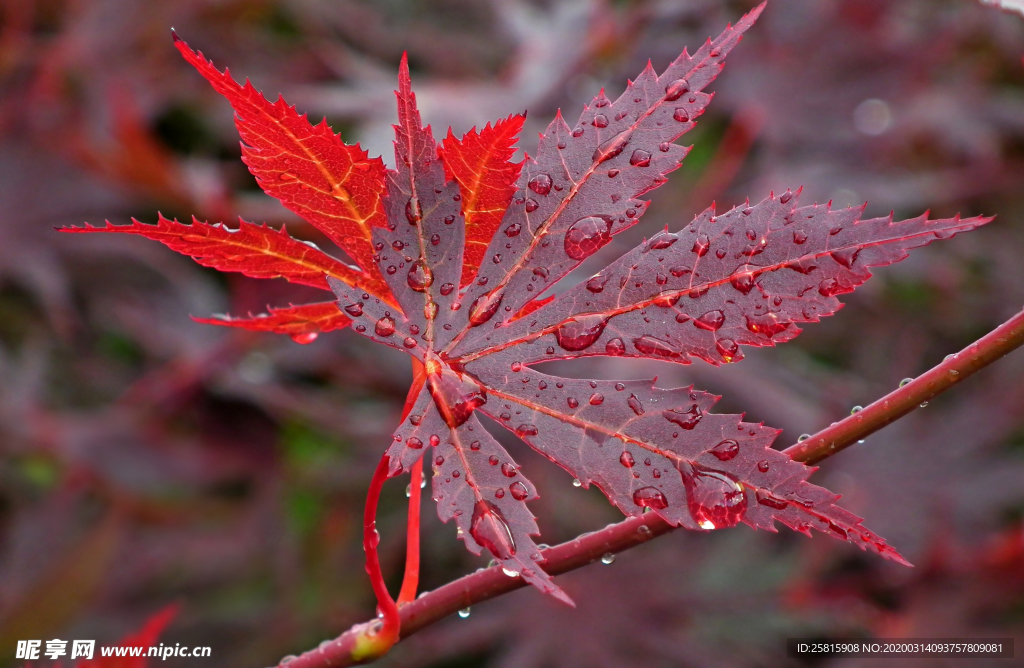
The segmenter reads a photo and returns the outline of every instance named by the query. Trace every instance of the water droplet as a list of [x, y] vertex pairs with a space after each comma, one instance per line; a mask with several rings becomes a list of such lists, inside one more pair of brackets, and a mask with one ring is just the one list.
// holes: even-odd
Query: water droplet
[[712, 331], [717, 331], [723, 325], [725, 318], [724, 313], [720, 310], [712, 310], [702, 315], [694, 320], [694, 325], [701, 329]]
[[609, 277], [597, 275], [589, 279], [586, 285], [587, 290], [596, 294], [602, 292]]
[[853, 415], [863, 410], [862, 406], [856, 405], [858, 406], [854, 406], [851, 410], [851, 415]]
[[838, 263], [844, 267], [849, 268], [855, 263], [860, 251], [860, 248], [846, 248], [830, 252], [830, 256]]
[[282, 180], [288, 181], [297, 179], [296, 175], [289, 172], [284, 172], [278, 177]]
[[920, 408], [924, 408], [927, 407], [929, 402], [927, 401], [923, 402], [919, 405]]
[[684, 411], [677, 409], [667, 410], [662, 413], [663, 417], [669, 421], [687, 430], [693, 430], [703, 417], [703, 414], [697, 404], [693, 404], [688, 410]]
[[670, 82], [666, 87], [665, 101], [675, 101], [690, 90], [688, 81], [684, 77]]
[[414, 437], [410, 437], [406, 442], [406, 444], [409, 448], [418, 450], [423, 448], [423, 442], [418, 438]]
[[454, 284], [450, 283], [444, 283], [440, 288], [440, 292], [442, 296], [447, 296], [451, 294], [454, 289]]
[[558, 345], [567, 351], [582, 351], [594, 344], [600, 337], [608, 321], [603, 315], [599, 314], [577, 316], [564, 322], [556, 329], [555, 334]]
[[427, 387], [441, 415], [450, 427], [455, 428], [465, 423], [476, 408], [485, 404], [488, 398], [482, 386], [473, 381], [468, 375], [464, 379], [446, 366], [437, 373], [428, 373]]
[[728, 363], [733, 361], [742, 357], [739, 353], [739, 347], [737, 343], [730, 339], [723, 339], [716, 341], [716, 348], [722, 356], [724, 361]]
[[568, 397], [566, 401], [569, 407], [574, 409], [578, 407], [579, 406], [579, 402], [576, 398], [572, 397]]
[[493, 504], [485, 500], [480, 500], [475, 504], [470, 530], [470, 534], [476, 542], [488, 550], [499, 559], [508, 559], [516, 554], [516, 545], [507, 522], [499, 509]]
[[806, 242], [808, 238], [807, 234], [800, 230], [793, 230], [793, 242], [798, 245], [801, 245]]
[[519, 235], [521, 231], [521, 225], [518, 223], [513, 223], [505, 228], [504, 232], [507, 237], [514, 237]]
[[651, 336], [645, 335], [633, 341], [635, 347], [640, 353], [657, 357], [674, 358], [680, 357], [681, 353], [666, 342]]
[[749, 331], [766, 335], [770, 338], [787, 329], [791, 323], [786, 321], [778, 321], [776, 313], [769, 313], [759, 316], [753, 316], [749, 315], [745, 316], [746, 326]]
[[547, 173], [534, 176], [528, 183], [528, 187], [534, 192], [539, 195], [546, 195], [550, 192], [552, 185], [552, 179]]
[[565, 234], [564, 241], [564, 250], [569, 257], [576, 260], [584, 260], [612, 240], [610, 232], [612, 221], [600, 216], [589, 216], [576, 221]]
[[417, 346], [417, 342], [414, 338], [410, 337], [406, 337], [403, 342], [403, 345], [407, 348], [413, 348]]
[[[501, 465], [501, 472], [507, 477], [515, 477], [517, 473], [517, 469], [515, 465], [507, 462]], [[517, 432], [519, 431], [517, 428]]]
[[775, 496], [764, 490], [758, 489], [755, 496], [758, 503], [780, 511], [788, 507], [788, 502]]
[[315, 341], [318, 338], [319, 332], [307, 332], [305, 333], [301, 333], [291, 334], [290, 337], [293, 341], [299, 344], [306, 345]]
[[691, 515], [699, 526], [707, 530], [735, 526], [742, 518], [747, 508], [747, 497], [741, 484], [729, 474], [695, 466], [684, 466], [680, 469], [685, 487], [688, 506]]
[[768, 472], [770, 465], [767, 460], [761, 460], [757, 466], [759, 471], [763, 473]]
[[538, 432], [537, 427], [531, 424], [523, 424], [516, 428], [516, 432], [518, 436], [522, 437], [529, 436], [535, 436]]
[[728, 461], [734, 459], [739, 452], [739, 444], [734, 440], [724, 440], [710, 450], [711, 454], [721, 461]]
[[707, 234], [699, 234], [695, 240], [692, 250], [699, 257], [703, 257], [708, 252], [710, 245], [710, 240]]
[[582, 486], [582, 484], [580, 480], [575, 478], [572, 482], [573, 486], [578, 488]]
[[469, 617], [471, 613], [471, 608], [467, 607], [458, 611], [458, 616], [463, 619], [465, 619]]
[[805, 434], [801, 434], [798, 438], [798, 442], [802, 442], [810, 438], [810, 434], [804, 433]]
[[574, 138], [577, 138], [583, 135], [584, 131], [582, 127], [577, 127], [571, 133]]
[[789, 202], [792, 197], [792, 191], [788, 190], [782, 195], [781, 195], [779, 199], [780, 203], [785, 204]]
[[818, 291], [822, 296], [829, 297], [841, 292], [842, 288], [837, 280], [831, 278], [823, 280], [819, 285]]
[[608, 120], [606, 116], [602, 114], [597, 114], [592, 121], [592, 125], [599, 128], [603, 128], [608, 126]]
[[384, 337], [389, 337], [394, 333], [396, 325], [394, 319], [388, 316], [385, 316], [378, 320], [375, 326], [375, 332], [377, 336]]
[[633, 151], [628, 163], [634, 166], [641, 167], [649, 166], [651, 161], [651, 153], [641, 149], [637, 149]]
[[519, 572], [513, 569], [505, 568], [503, 566], [502, 571], [506, 576], [514, 578], [519, 576]]
[[631, 394], [627, 401], [628, 406], [631, 408], [636, 415], [643, 415], [645, 411], [641, 402], [639, 398], [635, 394]]
[[745, 295], [749, 294], [755, 285], [755, 274], [749, 271], [733, 275], [730, 281], [731, 285], [738, 291]]
[[499, 309], [503, 296], [503, 291], [499, 291], [482, 295], [475, 300], [471, 306], [469, 318], [470, 325], [475, 327], [485, 323], [490, 320]]
[[673, 119], [679, 122], [688, 122], [690, 119], [687, 109], [683, 107], [678, 107], [680, 108], [676, 108], [673, 114]]
[[500, 499], [502, 499], [505, 495], [505, 489], [500, 487], [495, 490], [494, 494], [495, 498]]
[[615, 560], [615, 555], [612, 553], [605, 553], [601, 558], [601, 562], [606, 565], [611, 565]]
[[604, 400], [604, 396], [599, 393], [595, 393], [591, 395], [589, 401], [590, 405], [598, 406], [602, 404]]
[[419, 201], [417, 197], [413, 197], [406, 203], [405, 212], [406, 218], [411, 225], [416, 225], [422, 220], [422, 209]]
[[616, 337], [608, 341], [606, 345], [606, 354], [610, 356], [620, 356], [625, 354], [625, 346], [621, 338]]
[[638, 533], [645, 537], [651, 537], [652, 533], [651, 529], [646, 525], [640, 525], [637, 529]]
[[634, 467], [635, 463], [634, 457], [632, 455], [629, 451], [623, 451], [619, 458], [619, 461], [621, 465], [627, 468], [631, 468]]
[[667, 499], [661, 491], [654, 487], [645, 487], [637, 490], [632, 495], [635, 505], [643, 507], [648, 507], [656, 510], [665, 509], [668, 505]]
[[531, 198], [526, 200], [525, 209], [527, 213], [531, 213], [539, 208], [539, 204], [533, 199]]
[[513, 498], [518, 501], [522, 501], [526, 499], [529, 494], [528, 489], [520, 480], [510, 485], [509, 489]]
[[490, 455], [488, 459], [488, 462], [493, 466], [498, 464], [499, 460], [497, 456], [495, 455]]
[[667, 291], [669, 292], [661, 293], [653, 298], [652, 303], [657, 306], [665, 308], [669, 308], [675, 306], [682, 296], [680, 292]]
[[344, 307], [345, 312], [349, 315], [353, 317], [357, 317], [362, 315], [363, 311], [363, 307], [361, 303], [356, 303]]

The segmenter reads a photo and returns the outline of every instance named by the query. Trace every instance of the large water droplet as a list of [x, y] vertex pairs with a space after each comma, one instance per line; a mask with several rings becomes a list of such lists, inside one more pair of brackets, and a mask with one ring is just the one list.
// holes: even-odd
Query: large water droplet
[[686, 430], [693, 430], [703, 417], [703, 413], [697, 404], [693, 404], [690, 408], [685, 411], [678, 409], [667, 410], [662, 413], [664, 418]]
[[725, 318], [724, 313], [720, 310], [712, 310], [702, 315], [694, 320], [694, 325], [701, 329], [712, 331], [717, 331], [723, 325]]
[[730, 339], [721, 339], [716, 342], [716, 348], [722, 356], [724, 361], [728, 363], [743, 358], [739, 351], [739, 347], [737, 343]]
[[685, 107], [676, 108], [673, 114], [673, 119], [679, 122], [687, 122], [691, 119], [688, 111]]
[[427, 387], [442, 417], [452, 429], [465, 423], [476, 408], [486, 403], [487, 397], [483, 387], [472, 380], [469, 376], [461, 377], [449, 368], [443, 367], [439, 372], [428, 374]]
[[629, 468], [635, 467], [635, 459], [629, 451], [623, 451], [619, 458], [619, 461], [622, 466]]
[[747, 508], [747, 499], [742, 485], [730, 475], [725, 473], [684, 464], [680, 470], [686, 490], [688, 507], [691, 515], [700, 527], [709, 530], [735, 526], [742, 518]]
[[736, 457], [739, 452], [739, 444], [734, 440], [724, 440], [710, 450], [711, 454], [721, 461], [728, 461]]
[[759, 504], [778, 510], [784, 509], [788, 507], [788, 502], [773, 495], [766, 491], [759, 489], [756, 493], [756, 499]]
[[361, 316], [363, 312], [363, 307], [361, 303], [354, 303], [356, 304], [351, 304], [344, 307], [345, 312], [350, 316], [355, 317]]
[[601, 562], [606, 565], [611, 565], [615, 560], [615, 555], [612, 553], [605, 553], [601, 558]]
[[592, 125], [596, 127], [601, 128], [607, 127], [608, 123], [608, 120], [606, 116], [602, 114], [597, 114], [592, 121]]
[[555, 334], [559, 346], [568, 351], [581, 351], [591, 346], [601, 335], [608, 321], [602, 314], [590, 314], [572, 318], [563, 323], [556, 329]]
[[508, 462], [501, 464], [501, 472], [507, 477], [515, 477], [518, 470], [514, 464]]
[[594, 406], [601, 405], [604, 401], [604, 396], [599, 393], [595, 393], [590, 396], [589, 403]]
[[635, 490], [632, 496], [634, 503], [638, 506], [651, 508], [656, 510], [665, 509], [668, 505], [667, 499], [661, 491], [654, 487], [645, 487]]
[[731, 285], [738, 291], [745, 295], [749, 294], [755, 286], [755, 273], [748, 271], [733, 275], [730, 281]]
[[413, 197], [408, 200], [405, 209], [405, 214], [408, 221], [411, 225], [416, 225], [422, 220], [422, 209], [419, 201], [417, 197]]
[[690, 90], [688, 81], [684, 78], [680, 78], [669, 83], [666, 87], [665, 100], [670, 101], [675, 101]]
[[490, 320], [499, 309], [503, 296], [503, 290], [482, 295], [475, 300], [471, 306], [470, 310], [469, 319], [470, 325], [475, 327], [485, 323]]
[[517, 481], [508, 487], [513, 498], [518, 501], [522, 501], [526, 499], [529, 494], [528, 489], [525, 484], [520, 481]]
[[597, 216], [589, 216], [576, 221], [568, 230], [564, 238], [564, 248], [567, 255], [573, 259], [578, 260], [584, 260], [612, 240], [610, 232], [612, 220]]
[[650, 165], [651, 159], [651, 153], [641, 149], [635, 149], [632, 154], [629, 161], [631, 165], [639, 167], [645, 167]]
[[532, 191], [539, 195], [546, 195], [550, 192], [552, 185], [552, 180], [549, 174], [539, 174], [530, 179], [528, 186]]
[[428, 264], [423, 259], [419, 259], [411, 266], [407, 275], [407, 281], [410, 288], [418, 292], [425, 292], [432, 284], [434, 280], [433, 274]]
[[301, 333], [291, 334], [290, 337], [293, 341], [299, 344], [306, 345], [315, 341], [318, 337], [318, 332], [307, 332], [305, 333]]
[[766, 335], [770, 338], [787, 329], [791, 323], [786, 321], [778, 321], [776, 313], [769, 313], [761, 316], [753, 316], [749, 315], [745, 316], [747, 329], [752, 332]]
[[627, 401], [628, 405], [636, 415], [643, 415], [645, 411], [643, 406], [639, 398], [635, 394], [631, 394]]
[[504, 232], [507, 237], [514, 237], [519, 235], [521, 231], [521, 225], [518, 223], [512, 223], [505, 228]]
[[657, 357], [676, 358], [681, 356], [681, 352], [677, 350], [667, 342], [654, 337], [645, 335], [633, 341], [635, 347], [640, 353]]
[[829, 297], [834, 296], [842, 291], [842, 287], [837, 280], [830, 278], [824, 280], [819, 284], [818, 291], [822, 296]]
[[522, 437], [529, 436], [536, 436], [538, 433], [537, 427], [531, 424], [523, 424], [516, 428], [516, 432], [518, 436]]
[[508, 559], [516, 554], [516, 546], [508, 524], [501, 512], [495, 505], [486, 500], [480, 500], [475, 505], [470, 529], [470, 533], [474, 540], [483, 547], [487, 549], [499, 559]]
[[696, 238], [693, 246], [691, 250], [699, 257], [703, 257], [708, 252], [710, 245], [710, 240], [707, 234], [699, 234]]
[[394, 319], [389, 316], [385, 316], [379, 319], [375, 325], [375, 332], [377, 336], [384, 337], [389, 337], [395, 332], [396, 324]]
[[471, 613], [471, 608], [467, 607], [458, 611], [458, 616], [463, 619], [465, 619], [469, 617]]
[[675, 306], [683, 295], [677, 291], [668, 291], [658, 295], [653, 298], [652, 303], [657, 306], [665, 308], [669, 308]]
[[625, 354], [625, 346], [621, 338], [616, 337], [607, 342], [605, 351], [608, 356], [620, 356]]
[[846, 248], [830, 252], [831, 257], [838, 263], [844, 267], [849, 268], [855, 263], [859, 254], [860, 250], [859, 248]]
[[622, 153], [630, 138], [631, 133], [627, 131], [619, 134], [606, 141], [596, 149], [592, 157], [593, 162], [599, 164], [611, 159]]
[[602, 292], [608, 279], [608, 276], [597, 275], [589, 279], [586, 285], [587, 290], [596, 294]]

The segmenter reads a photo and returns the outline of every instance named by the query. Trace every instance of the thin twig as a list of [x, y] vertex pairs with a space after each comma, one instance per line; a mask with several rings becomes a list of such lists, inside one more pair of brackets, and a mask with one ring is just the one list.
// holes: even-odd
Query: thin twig
[[[911, 411], [922, 403], [944, 392], [970, 375], [1024, 344], [1024, 310], [992, 332], [909, 383], [863, 409], [784, 451], [796, 460], [811, 464], [822, 461]], [[522, 578], [506, 576], [499, 565], [474, 572], [427, 593], [400, 608], [401, 626], [400, 638], [404, 638], [459, 610], [526, 586]], [[564, 573], [596, 561], [606, 554], [624, 551], [676, 528], [652, 512], [629, 518], [600, 530], [544, 550], [544, 570], [553, 575]], [[341, 668], [361, 663], [351, 656], [358, 636], [367, 625], [359, 625], [320, 647], [280, 665], [284, 668]]]

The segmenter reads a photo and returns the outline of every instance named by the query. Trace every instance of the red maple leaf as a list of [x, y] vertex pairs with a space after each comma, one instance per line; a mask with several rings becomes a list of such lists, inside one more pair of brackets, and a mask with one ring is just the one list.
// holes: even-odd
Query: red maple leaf
[[692, 388], [661, 390], [650, 381], [579, 380], [541, 374], [530, 367], [542, 361], [590, 356], [645, 357], [688, 365], [695, 358], [717, 365], [742, 360], [742, 346], [774, 345], [797, 336], [800, 326], [840, 309], [838, 298], [870, 278], [869, 268], [900, 261], [909, 249], [980, 226], [987, 218], [894, 221], [891, 217], [862, 220], [863, 207], [834, 210], [828, 205], [798, 206], [799, 190], [717, 214], [712, 207], [679, 230], [658, 233], [587, 280], [556, 296], [542, 297], [557, 281], [641, 217], [649, 201], [640, 198], [664, 182], [689, 151], [673, 142], [689, 130], [712, 98], [704, 90], [720, 72], [725, 58], [762, 11], [760, 6], [691, 55], [685, 51], [659, 75], [649, 64], [614, 102], [601, 91], [572, 127], [558, 114], [524, 163], [508, 162], [523, 119], [515, 115], [456, 141], [450, 131], [441, 148], [420, 118], [404, 57], [399, 72], [395, 170], [387, 170], [356, 147], [346, 147], [323, 124], [312, 127], [281, 100], [271, 105], [249, 85], [239, 86], [178, 40], [178, 49], [233, 103], [246, 160], [262, 187], [325, 232], [361, 265], [356, 270], [279, 232], [245, 223], [237, 233], [199, 223], [102, 228], [155, 237], [207, 265], [261, 277], [278, 276], [334, 290], [341, 312], [322, 303], [273, 311], [269, 317], [221, 321], [226, 324], [306, 336], [352, 323], [356, 333], [406, 352], [423, 365], [426, 380], [387, 450], [389, 476], [400, 475], [425, 457], [433, 469], [433, 493], [442, 520], [454, 520], [469, 551], [491, 553], [507, 571], [564, 601], [570, 600], [545, 572], [529, 503], [538, 491], [475, 414], [480, 410], [588, 486], [594, 484], [626, 515], [655, 512], [674, 525], [708, 531], [744, 524], [773, 531], [775, 520], [806, 534], [815, 529], [904, 564], [903, 557], [836, 503], [838, 496], [806, 481], [813, 470], [770, 447], [778, 431], [733, 415], [711, 413], [716, 397]]

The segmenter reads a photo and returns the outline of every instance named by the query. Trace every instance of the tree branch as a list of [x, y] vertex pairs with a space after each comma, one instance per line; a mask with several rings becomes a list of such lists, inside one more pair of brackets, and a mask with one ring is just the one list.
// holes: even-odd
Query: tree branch
[[[907, 384], [852, 415], [784, 451], [794, 459], [810, 464], [817, 463], [887, 425], [1018, 347], [1024, 344], [1024, 310], [990, 333]], [[505, 576], [499, 565], [478, 571], [442, 586], [399, 608], [401, 624], [400, 638], [404, 638], [459, 610], [526, 586], [522, 578]], [[545, 571], [553, 575], [562, 574], [598, 560], [605, 554], [621, 552], [675, 529], [653, 512], [634, 517], [543, 551]], [[313, 650], [279, 664], [283, 668], [340, 668], [359, 664], [352, 656], [357, 637], [368, 627], [363, 623]]]

